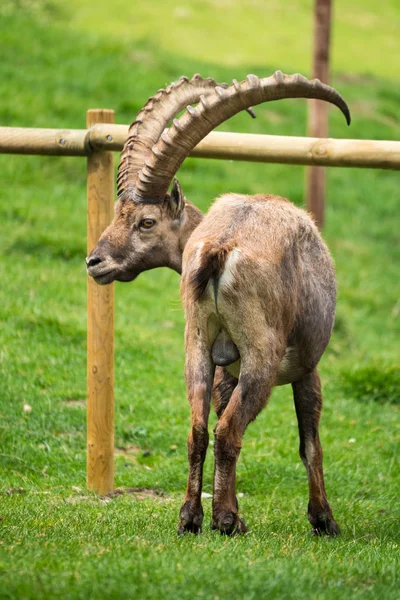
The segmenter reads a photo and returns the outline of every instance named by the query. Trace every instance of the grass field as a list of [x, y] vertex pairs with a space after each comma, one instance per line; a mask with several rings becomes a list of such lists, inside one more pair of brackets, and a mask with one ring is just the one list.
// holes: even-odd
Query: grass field
[[[290, 387], [276, 389], [268, 407], [248, 429], [237, 471], [242, 513], [251, 529], [247, 537], [228, 539], [206, 529], [201, 536], [176, 538], [177, 517], [186, 482], [186, 438], [190, 422], [183, 379], [183, 317], [180, 305], [177, 275], [164, 269], [144, 274], [132, 285], [116, 284], [116, 486], [145, 488], [149, 491], [101, 499], [85, 490], [85, 482], [86, 208], [85, 160], [78, 158], [0, 156], [1, 187], [0, 192], [0, 321], [0, 598], [173, 598], [398, 599], [400, 534], [399, 529], [400, 278], [399, 177], [395, 172], [335, 169], [329, 171], [327, 224], [324, 234], [336, 262], [339, 289], [337, 325], [321, 366], [325, 403], [321, 428], [328, 494], [343, 535], [336, 539], [312, 538], [306, 516], [308, 484], [298, 454], [297, 428]], [[262, 76], [276, 69], [307, 72], [311, 29], [310, 2], [290, 2], [288, 27], [278, 27], [282, 10], [277, 3], [269, 2], [271, 20], [262, 39], [261, 2], [251, 2], [248, 10], [226, 2], [187, 2], [175, 16], [170, 31], [166, 26], [170, 4], [136, 3], [137, 13], [120, 0], [109, 16], [106, 2], [89, 2], [6, 1], [0, 8], [0, 125], [83, 128], [88, 107], [115, 108], [118, 122], [129, 123], [150, 94], [181, 75], [197, 72], [225, 81], [253, 71]], [[399, 7], [396, 1], [382, 3], [378, 14], [373, 2], [336, 3], [333, 82], [349, 102], [354, 119], [350, 130], [336, 111], [331, 111], [330, 132], [333, 137], [399, 139]], [[187, 197], [205, 210], [213, 198], [224, 191], [277, 193], [303, 204], [303, 167], [190, 160], [182, 168], [179, 176]], [[240, 114], [223, 127], [228, 130], [304, 135], [306, 105], [299, 100], [258, 107], [256, 121]], [[212, 493], [212, 455], [210, 451], [206, 463], [204, 492]], [[204, 35], [208, 17], [210, 46], [200, 52], [196, 36]], [[259, 35], [242, 35], [237, 45], [233, 33], [249, 28], [249, 17]], [[301, 29], [303, 35], [291, 46], [286, 36]], [[205, 498], [205, 526], [210, 520], [211, 502]], [[229, 32], [216, 11], [229, 16]], [[183, 35], [183, 23], [190, 22], [190, 35]], [[130, 19], [121, 18], [125, 6]]]

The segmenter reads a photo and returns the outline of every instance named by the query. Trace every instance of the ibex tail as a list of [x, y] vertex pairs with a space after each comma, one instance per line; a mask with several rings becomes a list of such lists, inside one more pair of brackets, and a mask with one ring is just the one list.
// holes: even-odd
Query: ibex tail
[[199, 268], [194, 273], [191, 279], [190, 283], [193, 295], [193, 300], [196, 301], [202, 297], [210, 280], [218, 281], [218, 279], [222, 272], [229, 254], [233, 248], [232, 244], [221, 243], [213, 241], [205, 242], [205, 243], [201, 251], [200, 264]]

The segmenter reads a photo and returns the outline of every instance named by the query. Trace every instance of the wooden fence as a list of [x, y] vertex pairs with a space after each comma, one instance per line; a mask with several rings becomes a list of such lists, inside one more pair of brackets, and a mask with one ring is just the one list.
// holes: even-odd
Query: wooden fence
[[[114, 124], [114, 111], [104, 109], [88, 110], [87, 117], [87, 130], [18, 128], [0, 127], [0, 153], [40, 155], [75, 156], [87, 156], [87, 180], [88, 214], [87, 227], [88, 252], [94, 247], [102, 232], [112, 219], [114, 199], [114, 174], [113, 151], [121, 151], [128, 134], [128, 126]], [[87, 405], [87, 486], [103, 494], [113, 490], [114, 479], [114, 285], [99, 286], [88, 277], [88, 318], [87, 363], [88, 396]], [[287, 164], [355, 167], [400, 170], [400, 142], [383, 141], [310, 138], [212, 132], [193, 151], [191, 156], [197, 157]]]

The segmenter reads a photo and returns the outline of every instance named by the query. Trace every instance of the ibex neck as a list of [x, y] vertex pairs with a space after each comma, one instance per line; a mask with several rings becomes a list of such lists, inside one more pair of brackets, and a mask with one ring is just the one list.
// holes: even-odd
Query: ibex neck
[[179, 265], [174, 266], [176, 271], [181, 274], [182, 270], [182, 257], [184, 249], [189, 238], [192, 233], [200, 223], [203, 220], [204, 216], [199, 209], [192, 204], [187, 201], [185, 205], [185, 210], [184, 221], [182, 225], [180, 233], [179, 246]]
[[190, 236], [200, 223], [203, 220], [204, 216], [199, 209], [192, 204], [187, 202], [185, 206], [185, 220], [182, 227], [181, 231], [180, 242], [180, 246], [182, 253]]

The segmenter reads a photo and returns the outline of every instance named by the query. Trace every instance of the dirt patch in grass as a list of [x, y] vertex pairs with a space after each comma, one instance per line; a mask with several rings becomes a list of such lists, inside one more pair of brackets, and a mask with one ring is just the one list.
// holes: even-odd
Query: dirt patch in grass
[[71, 408], [86, 408], [86, 404], [87, 404], [86, 400], [80, 399], [66, 398], [66, 399], [62, 401], [62, 404]]
[[114, 498], [121, 495], [134, 495], [138, 500], [147, 499], [158, 499], [165, 498], [166, 496], [165, 492], [161, 490], [157, 489], [148, 488], [142, 487], [129, 487], [127, 488], [117, 488], [112, 492], [111, 492], [105, 496], [109, 498]]
[[75, 430], [72, 431], [67, 432], [61, 431], [62, 432], [55, 431], [54, 430], [53, 435], [59, 438], [64, 439], [71, 440], [76, 437], [79, 438], [83, 438], [86, 436], [85, 435], [83, 431]]
[[167, 495], [163, 490], [143, 487], [130, 487], [124, 488], [120, 487], [102, 496], [98, 496], [94, 494], [89, 494], [84, 490], [75, 486], [71, 486], [75, 494], [65, 499], [64, 501], [69, 504], [73, 504], [86, 503], [95, 504], [99, 503], [103, 504], [107, 504], [118, 497], [126, 495], [134, 496], [138, 500], [152, 499], [157, 500], [166, 499]]
[[11, 488], [7, 490], [6, 494], [9, 496], [11, 496], [17, 494], [25, 494], [26, 492], [26, 490], [25, 489], [20, 487], [21, 488]]
[[115, 449], [115, 456], [120, 456], [129, 457], [138, 455], [142, 450], [139, 446], [133, 445], [127, 445], [129, 446], [117, 447]]
[[348, 84], [357, 84], [355, 85], [364, 84], [372, 84], [377, 81], [377, 77], [373, 75], [367, 74], [357, 73], [351, 72], [341, 72], [336, 75], [335, 78], [336, 85], [343, 83]]
[[116, 447], [114, 452], [115, 458], [123, 457], [125, 464], [132, 463], [136, 463], [139, 455], [143, 452], [139, 446], [133, 445], [130, 445], [122, 447]]

